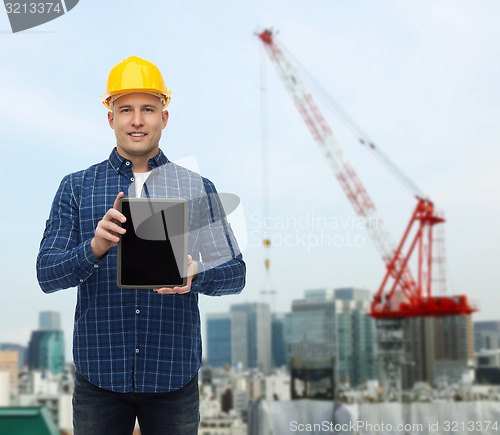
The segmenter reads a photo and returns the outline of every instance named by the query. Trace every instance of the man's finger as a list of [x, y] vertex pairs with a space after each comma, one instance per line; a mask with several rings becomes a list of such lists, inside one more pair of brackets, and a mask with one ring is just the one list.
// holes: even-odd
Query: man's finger
[[122, 227], [111, 221], [101, 221], [98, 226], [106, 231], [111, 232], [123, 234], [126, 232], [126, 229]]
[[174, 287], [170, 290], [173, 290], [175, 293], [180, 294], [188, 293], [190, 290], [190, 286], [184, 286], [182, 287]]
[[113, 208], [108, 210], [103, 219], [104, 220], [108, 220], [114, 219], [123, 223], [124, 222], [126, 221], [126, 217], [116, 209]]
[[171, 288], [160, 288], [158, 289], [154, 289], [154, 291], [160, 294], [176, 294], [176, 292]]
[[189, 286], [185, 286], [181, 287], [163, 288], [156, 289], [152, 289], [156, 292], [160, 294], [184, 294], [189, 292], [190, 290]]
[[117, 210], [118, 210], [118, 203], [120, 199], [124, 197], [124, 193], [122, 190], [117, 196], [114, 202], [113, 208]]
[[117, 236], [113, 234], [102, 229], [98, 229], [97, 231], [96, 229], [96, 237], [112, 242], [119, 242], [120, 238]]

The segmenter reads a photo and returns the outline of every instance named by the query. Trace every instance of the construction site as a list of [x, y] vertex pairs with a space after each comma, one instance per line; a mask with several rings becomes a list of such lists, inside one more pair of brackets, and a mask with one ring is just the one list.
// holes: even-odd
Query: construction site
[[[317, 431], [364, 434], [379, 433], [431, 434], [452, 433], [496, 433], [499, 429], [500, 407], [498, 403], [498, 390], [492, 388], [474, 389], [474, 335], [472, 315], [480, 309], [479, 305], [465, 294], [450, 294], [447, 282], [447, 265], [444, 227], [447, 223], [442, 210], [418, 188], [418, 182], [409, 179], [349, 116], [330, 99], [332, 111], [347, 127], [361, 146], [357, 152], [371, 152], [393, 174], [395, 181], [403, 184], [415, 201], [415, 206], [401, 239], [396, 239], [379, 214], [369, 194], [329, 125], [329, 119], [323, 113], [302, 77], [308, 74], [288, 50], [281, 46], [273, 29], [260, 29], [256, 34], [294, 105], [311, 134], [311, 146], [315, 141], [357, 216], [367, 223], [366, 228], [386, 267], [379, 287], [365, 312], [375, 321], [376, 368], [379, 383], [375, 394], [363, 396], [347, 386], [338, 367], [342, 362], [327, 354], [300, 352], [297, 347], [290, 352], [291, 402], [261, 402], [251, 407], [250, 434], [290, 433], [285, 430], [313, 433]], [[271, 261], [266, 257], [264, 264], [268, 278], [260, 294], [272, 299], [276, 293], [271, 284]], [[266, 160], [269, 146], [264, 133], [263, 140], [263, 155]], [[265, 249], [272, 249], [271, 236], [263, 239]], [[264, 186], [268, 182], [269, 174], [264, 173]], [[301, 327], [308, 328], [309, 324], [305, 321]], [[386, 194], [392, 195], [389, 185]], [[267, 191], [263, 197], [269, 202]]]

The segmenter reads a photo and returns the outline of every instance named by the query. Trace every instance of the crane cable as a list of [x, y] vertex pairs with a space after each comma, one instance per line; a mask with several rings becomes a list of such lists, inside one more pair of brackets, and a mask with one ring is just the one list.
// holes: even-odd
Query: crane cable
[[[263, 220], [269, 216], [269, 157], [268, 134], [268, 118], [267, 89], [266, 62], [264, 49], [260, 47], [260, 72], [261, 128], [262, 156], [262, 178]], [[266, 251], [266, 257], [264, 261], [265, 271], [265, 278], [263, 287], [260, 293], [264, 295], [273, 295], [273, 311], [275, 311], [274, 295], [277, 294], [272, 284], [270, 269], [271, 262], [270, 258], [271, 239], [268, 233], [265, 225], [263, 225], [263, 245]]]
[[315, 90], [318, 97], [337, 117], [357, 139], [360, 144], [368, 148], [401, 183], [417, 197], [422, 198], [426, 197], [416, 184], [397, 167], [381, 149], [377, 147], [374, 143], [358, 124], [352, 119], [320, 84], [280, 41], [279, 46], [295, 64], [306, 76]]

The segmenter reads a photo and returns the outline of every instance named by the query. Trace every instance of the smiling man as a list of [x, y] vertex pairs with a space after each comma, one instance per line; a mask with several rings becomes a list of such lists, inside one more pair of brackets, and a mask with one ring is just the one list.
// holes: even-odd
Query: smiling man
[[[108, 159], [91, 167], [64, 177], [55, 196], [42, 240], [37, 260], [37, 276], [42, 290], [47, 293], [78, 286], [73, 342], [73, 355], [76, 368], [73, 407], [74, 434], [79, 435], [132, 434], [136, 417], [143, 435], [160, 434], [197, 434], [199, 411], [197, 374], [201, 364], [201, 341], [198, 293], [217, 296], [242, 292], [245, 281], [245, 265], [214, 186], [209, 180], [169, 161], [159, 147], [162, 130], [167, 126], [170, 94], [157, 67], [144, 59], [130, 56], [111, 70], [103, 103], [108, 109], [108, 123], [115, 133], [116, 145]], [[118, 210], [117, 204], [126, 191], [129, 196], [149, 196], [149, 192], [161, 197], [182, 198], [189, 200], [188, 277], [186, 286], [151, 290], [119, 288], [116, 283], [117, 261], [116, 245], [125, 229], [118, 225], [126, 219]]]

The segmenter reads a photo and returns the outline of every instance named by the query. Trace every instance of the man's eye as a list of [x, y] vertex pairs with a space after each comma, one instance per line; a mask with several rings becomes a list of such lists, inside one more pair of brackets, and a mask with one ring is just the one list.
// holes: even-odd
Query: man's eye
[[129, 109], [123, 109], [122, 108], [121, 113], [128, 112], [131, 110]]
[[154, 110], [151, 108], [145, 108], [145, 111], [151, 112]]

